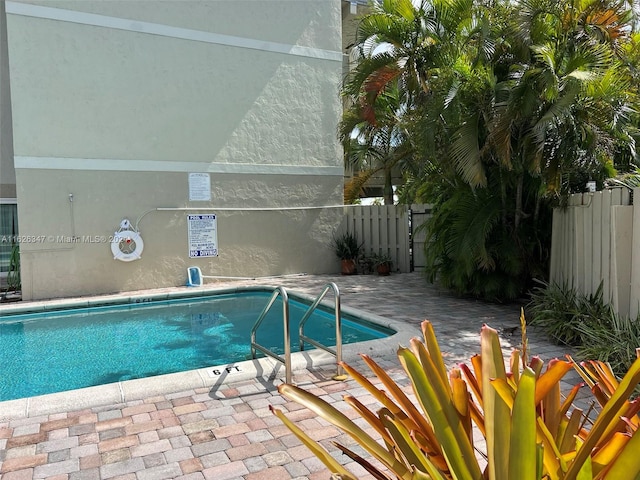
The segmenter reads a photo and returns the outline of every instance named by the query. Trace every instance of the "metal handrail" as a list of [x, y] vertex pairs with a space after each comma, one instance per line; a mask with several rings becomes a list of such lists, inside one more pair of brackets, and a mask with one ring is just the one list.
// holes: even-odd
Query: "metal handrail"
[[[264, 354], [273, 358], [285, 365], [285, 379], [286, 383], [291, 383], [292, 378], [291, 367], [291, 352], [289, 312], [289, 304], [288, 295], [284, 287], [280, 286], [275, 289], [268, 303], [261, 313], [258, 319], [252, 328], [251, 333], [251, 350], [252, 358], [256, 359], [256, 349], [260, 350]], [[256, 342], [256, 331], [263, 321], [271, 307], [275, 302], [278, 296], [282, 297], [283, 308], [284, 340], [284, 358], [272, 351]]]
[[[299, 333], [300, 351], [304, 351], [304, 343], [306, 342], [335, 356], [337, 365], [337, 373], [334, 379], [344, 379], [345, 377], [341, 363], [342, 359], [342, 329], [340, 299], [340, 293], [336, 284], [332, 282], [326, 285], [321, 293], [307, 310], [303, 316], [299, 323]], [[304, 335], [304, 329], [305, 323], [321, 302], [329, 291], [333, 289], [335, 305], [334, 303], [336, 331], [336, 350], [326, 346], [311, 338]]]

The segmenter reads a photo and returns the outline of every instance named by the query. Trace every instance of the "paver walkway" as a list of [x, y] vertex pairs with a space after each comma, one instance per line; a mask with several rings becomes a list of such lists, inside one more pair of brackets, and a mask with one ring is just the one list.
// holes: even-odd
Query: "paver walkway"
[[[269, 480], [298, 478], [327, 479], [330, 474], [269, 410], [271, 404], [287, 412], [313, 438], [335, 452], [330, 440], [354, 444], [326, 422], [280, 396], [275, 388], [281, 381], [261, 378], [236, 384], [214, 391], [207, 389], [173, 392], [127, 403], [0, 422], [0, 476], [4, 480], [42, 478], [78, 480], [109, 479], [154, 480], [173, 478], [222, 480], [226, 479]], [[231, 284], [266, 284], [281, 285], [316, 296], [327, 282], [336, 282], [342, 293], [342, 304], [417, 325], [424, 319], [431, 320], [449, 364], [466, 360], [479, 349], [479, 330], [483, 323], [505, 332], [519, 324], [519, 306], [488, 304], [473, 300], [457, 298], [426, 283], [418, 273], [393, 275], [389, 277], [367, 276], [311, 276], [236, 282]], [[335, 368], [294, 371], [294, 383], [317, 394], [346, 412], [348, 408], [342, 399], [345, 394], [353, 395], [367, 405], [376, 401], [352, 380], [338, 382], [331, 380]], [[546, 341], [542, 335], [530, 328], [529, 350], [546, 360], [564, 355], [564, 351]], [[378, 358], [375, 353], [367, 351], [409, 392], [408, 382], [395, 358]], [[356, 465], [335, 453], [360, 478], [370, 478]], [[504, 334], [504, 348], [519, 341], [519, 334]]]

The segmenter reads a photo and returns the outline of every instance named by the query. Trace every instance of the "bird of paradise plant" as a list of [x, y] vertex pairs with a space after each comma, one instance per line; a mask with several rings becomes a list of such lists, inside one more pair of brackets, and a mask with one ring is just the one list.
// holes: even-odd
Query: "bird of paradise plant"
[[[640, 478], [640, 436], [638, 432], [640, 402], [628, 399], [640, 381], [640, 358], [632, 365], [622, 380], [618, 381], [604, 363], [593, 362], [576, 365], [572, 358], [551, 360], [546, 367], [538, 356], [528, 357], [525, 319], [521, 314], [522, 344], [505, 362], [496, 330], [484, 325], [480, 333], [481, 353], [470, 358], [470, 365], [462, 364], [447, 371], [432, 325], [428, 320], [422, 323], [423, 340], [413, 339], [409, 347], [398, 348], [398, 359], [411, 382], [416, 404], [372, 358], [362, 355], [366, 364], [381, 383], [378, 387], [357, 370], [344, 363], [345, 370], [381, 404], [376, 413], [350, 395], [344, 399], [379, 435], [376, 439], [334, 407], [311, 393], [290, 384], [282, 384], [278, 391], [287, 398], [308, 408], [352, 437], [377, 463], [368, 460], [343, 444], [335, 444], [341, 451], [360, 465], [376, 479], [433, 480], [455, 479], [460, 480], [566, 480]], [[577, 385], [562, 399], [560, 381], [572, 368], [576, 368], [590, 387], [601, 407], [589, 423], [585, 412], [573, 405], [581, 385]], [[323, 462], [336, 478], [351, 479], [357, 478], [322, 447], [308, 436], [279, 409], [272, 408], [273, 413]], [[474, 429], [481, 433], [487, 451], [481, 453], [474, 441]]]

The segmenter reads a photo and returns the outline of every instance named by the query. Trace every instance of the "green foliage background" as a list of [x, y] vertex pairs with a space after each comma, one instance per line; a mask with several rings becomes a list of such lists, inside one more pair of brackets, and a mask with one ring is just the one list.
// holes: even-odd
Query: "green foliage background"
[[354, 45], [359, 62], [346, 78], [342, 90], [348, 104], [340, 130], [347, 162], [357, 172], [346, 193], [353, 199], [374, 173], [385, 172], [385, 202], [390, 200], [389, 192], [391, 169], [400, 169], [405, 182], [397, 191], [401, 201], [433, 203], [434, 216], [423, 228], [427, 229], [427, 277], [457, 292], [493, 300], [507, 300], [519, 297], [531, 287], [532, 278], [545, 278], [548, 270], [552, 207], [560, 205], [569, 193], [584, 190], [587, 180], [595, 180], [601, 188], [608, 177], [634, 168], [637, 158], [635, 146], [638, 135], [640, 40], [633, 2], [533, 0], [479, 2], [472, 0], [440, 1], [385, 0], [373, 4], [360, 21]]

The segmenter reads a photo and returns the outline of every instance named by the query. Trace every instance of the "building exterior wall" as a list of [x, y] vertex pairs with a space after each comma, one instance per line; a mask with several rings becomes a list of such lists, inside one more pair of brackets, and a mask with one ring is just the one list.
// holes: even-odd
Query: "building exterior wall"
[[5, 1], [0, 1], [0, 201], [6, 201], [15, 199], [16, 194], [15, 177], [15, 171], [13, 161], [13, 151], [10, 92], [9, 75], [9, 69], [6, 26], [5, 5]]
[[[341, 74], [340, 1], [211, 0], [205, 1], [68, 1], [6, 2], [17, 195], [21, 245], [23, 299], [34, 299], [185, 284], [187, 266], [199, 266], [205, 275], [244, 276], [334, 272], [339, 267], [327, 245], [343, 214], [340, 208], [314, 208], [341, 204], [343, 175], [341, 156], [335, 133], [340, 111], [338, 91]], [[219, 256], [200, 259], [188, 258], [186, 214], [217, 213]], [[125, 263], [114, 260], [108, 241], [125, 217], [138, 226], [145, 245], [141, 260]], [[211, 177], [211, 202], [189, 201], [188, 174], [204, 172]], [[241, 210], [274, 207], [312, 207], [299, 210]]]

